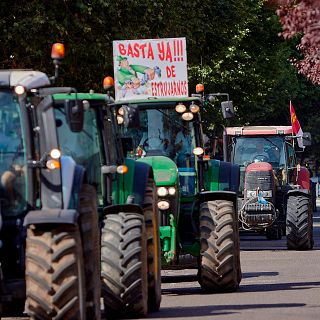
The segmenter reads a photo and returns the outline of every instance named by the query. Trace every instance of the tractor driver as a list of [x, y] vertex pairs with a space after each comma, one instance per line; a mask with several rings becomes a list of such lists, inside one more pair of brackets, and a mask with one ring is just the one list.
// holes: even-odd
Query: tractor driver
[[192, 149], [191, 151], [192, 145], [192, 138], [190, 135], [190, 130], [187, 125], [184, 125], [181, 130], [177, 133], [175, 141], [175, 148], [177, 152], [177, 166], [180, 167], [191, 167], [191, 163]]
[[255, 140], [255, 150], [254, 154], [252, 158], [252, 162], [267, 162], [269, 161], [269, 157], [268, 153], [264, 151], [264, 145], [261, 140], [257, 140], [256, 142]]

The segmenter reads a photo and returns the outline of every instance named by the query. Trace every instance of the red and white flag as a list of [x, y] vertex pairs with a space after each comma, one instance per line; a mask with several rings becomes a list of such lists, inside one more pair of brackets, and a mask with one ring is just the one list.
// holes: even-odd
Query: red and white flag
[[304, 148], [302, 136], [303, 136], [303, 132], [301, 128], [300, 124], [298, 120], [294, 109], [291, 100], [290, 103], [290, 110], [291, 122], [293, 133], [293, 135], [298, 136], [297, 141], [300, 148]]

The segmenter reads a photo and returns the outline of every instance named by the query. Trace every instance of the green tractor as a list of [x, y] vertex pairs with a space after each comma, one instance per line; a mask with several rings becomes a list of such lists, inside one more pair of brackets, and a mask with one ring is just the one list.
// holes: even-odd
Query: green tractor
[[[53, 96], [55, 103], [55, 116], [57, 123], [57, 129], [62, 153], [70, 156], [86, 169], [88, 183], [95, 186], [97, 193], [96, 199], [101, 227], [101, 265], [102, 295], [104, 299], [104, 306], [107, 317], [119, 317], [145, 316], [148, 310], [155, 311], [159, 309], [161, 300], [161, 253], [159, 231], [159, 214], [157, 204], [157, 196], [153, 171], [149, 164], [135, 161], [125, 157], [122, 144], [126, 142], [121, 140], [117, 131], [117, 119], [113, 109], [109, 106], [113, 101], [108, 95], [93, 93], [79, 93], [77, 94], [58, 94]], [[65, 116], [65, 101], [78, 101], [82, 104], [84, 111], [84, 127], [80, 133], [75, 134], [71, 131]], [[125, 126], [130, 126], [130, 122], [126, 122]]]
[[198, 267], [198, 279], [201, 286], [205, 291], [232, 291], [237, 289], [241, 280], [240, 254], [237, 209], [237, 194], [239, 179], [239, 166], [213, 159], [204, 154], [204, 139], [201, 116], [204, 101], [201, 96], [182, 98], [162, 98], [117, 102], [110, 106], [116, 115], [127, 157], [134, 159], [139, 163], [147, 163], [153, 168], [158, 198], [157, 206], [159, 210], [162, 265], [166, 268], [175, 268]]
[[[94, 187], [87, 183], [85, 169], [68, 156], [61, 156], [54, 115], [52, 93], [74, 92], [73, 88], [51, 87], [52, 80], [56, 78], [61, 56], [53, 49], [53, 56], [56, 68], [56, 76], [50, 79], [43, 72], [27, 70], [0, 70], [0, 172], [1, 176], [0, 195], [1, 206], [0, 259], [1, 266], [0, 303], [4, 314], [24, 311], [33, 319], [100, 319], [100, 297], [99, 242], [99, 229]], [[71, 131], [76, 132], [80, 131], [83, 111], [80, 105], [65, 100], [65, 109], [68, 116]], [[59, 44], [53, 48], [61, 52], [64, 48]]]

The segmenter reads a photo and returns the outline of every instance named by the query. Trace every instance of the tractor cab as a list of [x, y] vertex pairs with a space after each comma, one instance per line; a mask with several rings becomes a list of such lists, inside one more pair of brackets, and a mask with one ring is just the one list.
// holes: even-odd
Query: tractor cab
[[[162, 187], [174, 188], [179, 187], [182, 196], [194, 196], [199, 188], [196, 177], [197, 165], [197, 156], [202, 156], [203, 152], [203, 146], [202, 137], [199, 125], [199, 112], [201, 104], [199, 99], [186, 98], [183, 102], [174, 99], [154, 102], [141, 102], [135, 101], [130, 104], [135, 105], [139, 112], [139, 122], [138, 126], [120, 126], [122, 137], [131, 140], [132, 147], [128, 154], [129, 157], [143, 161], [149, 162], [154, 157], [159, 157], [162, 166], [160, 175], [157, 180], [157, 186]], [[164, 170], [168, 169], [174, 176], [177, 167], [179, 178], [179, 186], [175, 185], [175, 182], [170, 180], [170, 175], [166, 179]], [[122, 121], [121, 119], [122, 105], [117, 105], [118, 121]]]

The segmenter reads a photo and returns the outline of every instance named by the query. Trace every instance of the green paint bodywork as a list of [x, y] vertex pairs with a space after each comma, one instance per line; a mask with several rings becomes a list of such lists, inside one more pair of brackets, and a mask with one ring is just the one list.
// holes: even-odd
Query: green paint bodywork
[[157, 187], [162, 186], [175, 186], [177, 183], [178, 176], [178, 172], [177, 167], [174, 161], [167, 157], [163, 156], [151, 156], [147, 157], [141, 158], [138, 161], [144, 162], [148, 164], [153, 168], [155, 179], [156, 185]]
[[[176, 196], [179, 196], [178, 170], [175, 162], [169, 158], [164, 156], [150, 156], [136, 160], [149, 164], [153, 169], [156, 187], [166, 186], [164, 187], [175, 187], [177, 191]], [[166, 264], [172, 262], [176, 255], [176, 245], [177, 225], [179, 217], [179, 207], [177, 207], [176, 211], [169, 207], [169, 212], [166, 214], [169, 215], [169, 225], [164, 226], [160, 226], [160, 237], [162, 244], [162, 255]]]
[[[132, 195], [133, 191], [134, 178], [135, 170], [135, 161], [126, 157], [123, 164], [128, 167], [128, 172], [125, 174], [119, 174], [117, 173], [113, 174], [112, 189], [112, 198], [113, 204], [125, 204], [129, 195]], [[90, 102], [94, 102], [95, 106], [99, 106], [103, 107], [106, 103], [111, 102], [110, 98], [107, 94], [93, 93], [72, 93], [70, 94], [54, 94], [53, 99], [58, 102], [62, 102], [66, 100], [78, 99], [79, 101], [86, 100]], [[101, 181], [102, 185], [103, 178], [101, 175]]]

